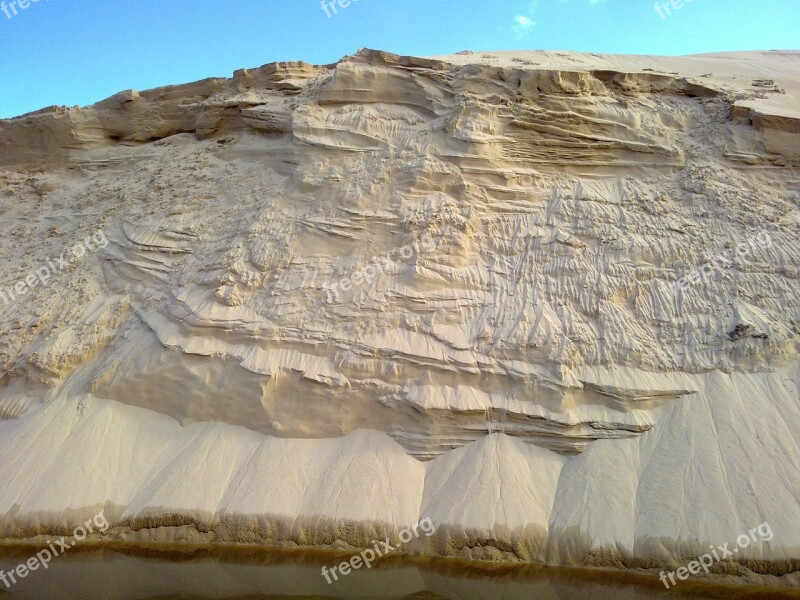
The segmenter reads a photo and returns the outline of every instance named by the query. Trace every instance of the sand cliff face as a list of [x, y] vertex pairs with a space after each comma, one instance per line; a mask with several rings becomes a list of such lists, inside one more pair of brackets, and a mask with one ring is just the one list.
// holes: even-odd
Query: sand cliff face
[[768, 522], [775, 538], [751, 543], [719, 572], [783, 574], [797, 570], [800, 553], [800, 415], [798, 386], [800, 149], [800, 54], [775, 52], [676, 58], [599, 56], [561, 53], [469, 54], [427, 59], [364, 51], [330, 67], [285, 62], [183, 86], [122, 93], [90, 107], [49, 109], [0, 123], [0, 323], [0, 537], [18, 539], [71, 528], [103, 507], [114, 526], [107, 539], [359, 546], [430, 516], [439, 531], [409, 549], [464, 557], [640, 567], [678, 564]]

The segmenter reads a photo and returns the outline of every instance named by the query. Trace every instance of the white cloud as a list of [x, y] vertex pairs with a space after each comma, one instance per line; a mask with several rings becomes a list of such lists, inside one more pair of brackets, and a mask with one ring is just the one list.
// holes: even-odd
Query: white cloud
[[521, 14], [514, 17], [515, 24], [512, 28], [516, 39], [520, 39], [524, 37], [528, 34], [530, 29], [536, 25], [536, 21], [529, 17], [533, 16], [537, 8], [539, 0], [531, 0], [528, 10], [528, 16]]
[[527, 29], [535, 25], [535, 22], [529, 18], [523, 15], [519, 15], [515, 17], [515, 22], [517, 23], [517, 27], [523, 30]]

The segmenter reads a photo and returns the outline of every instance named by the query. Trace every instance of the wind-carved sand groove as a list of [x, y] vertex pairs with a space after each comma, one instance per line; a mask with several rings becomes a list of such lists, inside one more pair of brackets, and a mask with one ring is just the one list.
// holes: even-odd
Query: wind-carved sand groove
[[[437, 536], [408, 549], [471, 558], [641, 568], [676, 566], [767, 521], [776, 534], [715, 569], [776, 585], [798, 585], [800, 501], [799, 309], [800, 69], [798, 54], [773, 52], [675, 58], [602, 56], [543, 52], [416, 58], [365, 50], [332, 66], [280, 63], [186, 85], [120, 94], [87, 108], [52, 108], [0, 123], [2, 288], [7, 289], [85, 235], [102, 229], [110, 244], [0, 309], [0, 451], [0, 537], [17, 539], [68, 530], [103, 507], [115, 525], [107, 540], [258, 543], [272, 545], [366, 546], [428, 516], [438, 525]], [[681, 277], [744, 241], [750, 251], [684, 290], [674, 285]]]

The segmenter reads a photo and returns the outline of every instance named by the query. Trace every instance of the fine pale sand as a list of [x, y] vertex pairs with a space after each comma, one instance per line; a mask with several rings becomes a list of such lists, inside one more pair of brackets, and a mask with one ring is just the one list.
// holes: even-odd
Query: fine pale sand
[[800, 586], [800, 284], [800, 52], [774, 51], [667, 58], [550, 52], [472, 53], [418, 59], [365, 50], [332, 66], [280, 62], [217, 79], [141, 92], [126, 91], [87, 108], [51, 108], [0, 123], [0, 537], [14, 543], [64, 535], [103, 509], [112, 527], [101, 539], [123, 543], [240, 544], [357, 550], [428, 517], [438, 529], [405, 545], [403, 552], [477, 560], [647, 570], [675, 569], [714, 547], [746, 538], [733, 559], [713, 565], [715, 576], [775, 586]]

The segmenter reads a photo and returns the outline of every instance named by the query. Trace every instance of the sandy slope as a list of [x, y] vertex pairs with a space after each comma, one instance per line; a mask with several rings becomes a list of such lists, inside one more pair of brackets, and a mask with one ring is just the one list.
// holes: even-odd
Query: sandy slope
[[[279, 63], [185, 86], [122, 93], [86, 109], [50, 109], [0, 123], [0, 291], [16, 299], [0, 305], [0, 534], [9, 540], [68, 530], [103, 507], [115, 526], [106, 539], [213, 541], [359, 547], [428, 516], [438, 525], [437, 536], [413, 541], [410, 551], [478, 558], [634, 568], [676, 566], [767, 522], [774, 533], [715, 569], [748, 578], [797, 572], [800, 553], [799, 271], [800, 53], [770, 52], [667, 58], [540, 52], [467, 54], [421, 59], [364, 51], [333, 66]], [[713, 258], [719, 262], [688, 287], [675, 285]], [[47, 285], [13, 287], [47, 265]], [[797, 583], [797, 573], [768, 581], [776, 586]], [[69, 255], [79, 242], [88, 248], [81, 257]]]

